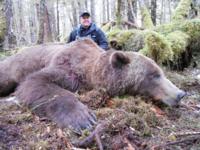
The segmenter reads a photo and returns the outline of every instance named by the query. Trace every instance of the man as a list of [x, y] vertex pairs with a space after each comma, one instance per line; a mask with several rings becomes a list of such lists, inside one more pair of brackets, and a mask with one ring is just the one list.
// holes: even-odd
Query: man
[[72, 31], [70, 34], [69, 38], [68, 43], [76, 40], [79, 38], [84, 37], [88, 37], [90, 38], [95, 42], [102, 48], [105, 50], [108, 50], [108, 43], [105, 35], [101, 29], [97, 27], [94, 23], [93, 24], [90, 17], [90, 13], [86, 12], [83, 12], [80, 16], [80, 23], [79, 27]]

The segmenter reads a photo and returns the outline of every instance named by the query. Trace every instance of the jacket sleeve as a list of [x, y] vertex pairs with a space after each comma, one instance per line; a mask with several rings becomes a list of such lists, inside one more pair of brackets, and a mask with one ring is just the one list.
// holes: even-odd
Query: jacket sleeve
[[104, 33], [101, 29], [97, 29], [97, 42], [99, 46], [105, 50], [108, 50], [109, 48], [107, 39]]
[[76, 30], [74, 30], [70, 33], [67, 43], [69, 43], [76, 40]]

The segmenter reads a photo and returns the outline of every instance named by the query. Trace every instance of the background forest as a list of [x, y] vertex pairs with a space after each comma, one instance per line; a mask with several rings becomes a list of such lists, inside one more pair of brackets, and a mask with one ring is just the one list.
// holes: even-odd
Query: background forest
[[[145, 28], [143, 20], [145, 16], [143, 9], [145, 6], [149, 12], [152, 19], [153, 24], [157, 25], [165, 23], [169, 23], [172, 19], [173, 13], [179, 2], [179, 0], [1, 0], [0, 3], [1, 12], [0, 15], [0, 45], [5, 49], [10, 49], [15, 47], [19, 47], [32, 44], [49, 42], [53, 42], [57, 41], [66, 42], [68, 36], [70, 31], [79, 24], [79, 16], [81, 11], [88, 10], [92, 15], [92, 20], [98, 24], [99, 27], [106, 23], [115, 21], [118, 23], [120, 22], [124, 24], [124, 28], [142, 27]], [[199, 16], [200, 0], [193, 0], [191, 4], [190, 9], [186, 8], [189, 12], [186, 18], [193, 18]], [[191, 0], [187, 0], [186, 3], [190, 1]]]
[[[92, 132], [87, 130], [83, 131], [83, 135], [79, 136], [68, 129], [60, 129], [54, 123], [50, 122], [44, 118], [39, 118], [26, 109], [12, 101], [12, 97], [0, 98], [0, 149], [88, 149], [141, 150], [200, 150], [200, 144], [200, 52], [200, 0], [0, 0], [0, 59], [3, 59], [24, 47], [51, 42], [57, 42], [66, 43], [70, 31], [79, 24], [79, 16], [81, 12], [86, 10], [92, 13], [92, 19], [106, 34], [108, 38], [110, 47], [120, 50], [129, 51], [136, 51], [154, 59], [163, 69], [167, 77], [178, 87], [187, 92], [187, 96], [184, 97], [179, 107], [175, 108], [170, 108], [153, 102], [147, 98], [136, 96], [121, 96], [110, 99], [102, 106], [94, 110], [99, 122]], [[94, 97], [95, 100], [99, 98]]]

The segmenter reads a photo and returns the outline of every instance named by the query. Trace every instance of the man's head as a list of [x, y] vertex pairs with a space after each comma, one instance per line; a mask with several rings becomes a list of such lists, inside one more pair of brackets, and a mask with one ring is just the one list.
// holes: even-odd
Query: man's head
[[81, 25], [85, 28], [88, 28], [90, 26], [91, 22], [90, 13], [88, 12], [84, 12], [82, 13], [81, 13], [80, 17], [80, 21]]

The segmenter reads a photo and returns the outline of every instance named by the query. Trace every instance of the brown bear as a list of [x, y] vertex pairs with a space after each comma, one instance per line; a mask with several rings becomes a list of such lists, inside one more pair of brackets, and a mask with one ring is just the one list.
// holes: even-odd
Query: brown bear
[[80, 91], [99, 91], [103, 89], [104, 93], [110, 97], [127, 94], [132, 95], [139, 94], [149, 96], [156, 100], [161, 101], [171, 106], [177, 105], [182, 97], [186, 94], [186, 93], [179, 89], [166, 78], [158, 65], [152, 60], [136, 52], [126, 52], [110, 50], [109, 51], [105, 51], [99, 47], [90, 39], [80, 39], [80, 40], [67, 44], [49, 44], [32, 47], [8, 58], [0, 63], [0, 95], [3, 96], [7, 95], [17, 88], [15, 93], [17, 98], [26, 106], [39, 116], [41, 117], [45, 117], [57, 123], [61, 127], [69, 127], [80, 133], [81, 129], [90, 128], [95, 124], [96, 119], [94, 114], [84, 104], [80, 102], [78, 96], [73, 92]]

